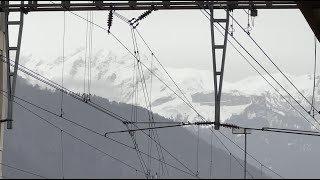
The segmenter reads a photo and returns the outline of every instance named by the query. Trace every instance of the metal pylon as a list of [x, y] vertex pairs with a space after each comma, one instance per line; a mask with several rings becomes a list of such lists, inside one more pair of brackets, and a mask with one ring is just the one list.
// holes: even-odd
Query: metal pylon
[[[7, 68], [7, 87], [8, 99], [7, 120], [6, 118], [7, 124], [7, 129], [12, 129], [13, 113], [13, 102], [15, 94], [16, 83], [18, 66], [19, 62], [20, 51], [22, 34], [23, 26], [24, 14], [22, 11], [18, 13], [20, 14], [19, 20], [15, 21], [11, 21], [9, 18], [9, 10], [5, 8], [5, 45], [6, 51], [4, 59], [6, 60]], [[9, 27], [13, 27], [11, 26], [18, 26], [19, 30], [18, 35], [18, 39], [16, 45], [12, 46], [10, 45], [9, 32]], [[13, 51], [15, 54], [14, 62], [10, 59], [10, 55]], [[14, 67], [13, 70], [10, 66], [11, 63], [14, 63]], [[5, 1], [5, 4], [9, 5], [9, 1]]]
[[[215, 19], [214, 16], [214, 10], [213, 6], [210, 6], [210, 25], [211, 31], [212, 53], [213, 64], [214, 82], [214, 87], [215, 109], [215, 129], [219, 131], [220, 125], [220, 108], [221, 96], [223, 80], [225, 61], [227, 45], [227, 41], [229, 24], [229, 10], [225, 11], [221, 11], [221, 12], [225, 12], [226, 16], [225, 18], [221, 19]], [[224, 35], [224, 41], [219, 44], [215, 42], [215, 35], [214, 26], [219, 26], [221, 25], [225, 28]], [[221, 52], [222, 49], [222, 58], [216, 58], [216, 55]], [[219, 67], [217, 67], [217, 63], [218, 64], [222, 65]], [[221, 50], [218, 53], [217, 50]]]

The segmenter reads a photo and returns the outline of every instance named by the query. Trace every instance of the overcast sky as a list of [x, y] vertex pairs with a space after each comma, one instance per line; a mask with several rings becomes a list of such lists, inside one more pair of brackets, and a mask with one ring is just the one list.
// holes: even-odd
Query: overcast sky
[[[209, 22], [199, 10], [192, 10], [180, 11], [172, 10], [170, 11], [155, 11], [140, 23], [138, 29], [149, 44], [165, 67], [188, 68], [195, 68], [199, 69], [212, 70], [210, 27]], [[288, 73], [298, 75], [312, 73], [314, 60], [314, 36], [310, 28], [299, 10], [259, 10], [251, 34], [257, 41], [283, 70]], [[32, 55], [41, 59], [51, 61], [62, 54], [63, 12], [32, 12], [25, 16], [25, 20], [22, 45], [22, 55]], [[72, 14], [66, 11], [66, 54], [72, 53], [75, 49], [85, 46], [86, 22]], [[253, 75], [258, 75], [252, 69], [234, 49], [229, 45], [227, 50], [226, 69], [225, 77], [227, 81], [235, 81]], [[93, 47], [94, 51], [101, 50], [111, 51], [120, 55], [127, 53], [125, 49], [109, 35], [104, 31], [94, 26], [93, 39]], [[263, 64], [272, 72], [275, 72], [264, 57], [236, 24], [234, 35]], [[111, 31], [132, 50], [132, 44], [130, 30], [129, 26], [115, 16]], [[99, 12], [94, 12], [94, 22], [106, 28], [107, 26], [108, 11]], [[243, 26], [247, 26], [247, 16], [243, 10], [235, 10], [234, 16]], [[138, 16], [144, 11], [117, 11], [121, 14], [130, 19]], [[150, 54], [143, 46], [142, 41], [139, 45], [143, 54]], [[75, 12], [80, 15], [86, 18], [87, 12]]]

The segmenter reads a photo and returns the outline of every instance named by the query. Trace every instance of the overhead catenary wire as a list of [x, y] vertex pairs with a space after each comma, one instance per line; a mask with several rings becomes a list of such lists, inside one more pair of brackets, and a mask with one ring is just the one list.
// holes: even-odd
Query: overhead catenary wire
[[[211, 132], [210, 141], [210, 165], [209, 178], [212, 179], [213, 164], [213, 132]], [[214, 173], [213, 174], [214, 176]]]
[[[237, 144], [224, 134], [222, 132], [218, 131], [219, 133], [227, 139], [233, 144], [237, 147], [244, 152], [245, 152], [244, 149]], [[270, 171], [279, 177], [283, 179], [286, 179], [278, 173], [273, 170], [270, 168], [266, 166], [263, 167], [265, 167]], [[247, 152], [248, 157], [249, 156], [254, 160], [260, 164], [263, 165], [263, 163], [262, 163], [253, 156]]]
[[21, 107], [27, 111], [31, 113], [37, 117], [41, 120], [45, 122], [53, 127], [57, 129], [62, 133], [64, 133], [75, 139], [76, 139], [80, 141], [94, 149], [101, 153], [102, 153], [107, 156], [121, 163], [138, 172], [143, 173], [142, 171], [135, 168], [130, 165], [129, 165], [121, 160], [112, 156], [108, 154], [96, 147], [79, 138], [64, 130], [56, 125], [52, 123], [48, 120], [44, 118], [28, 108], [19, 103], [15, 101], [13, 102], [17, 104], [17, 105]]
[[[88, 128], [82, 126], [64, 117], [62, 117], [57, 114], [32, 103], [23, 99], [19, 97], [15, 96], [15, 98], [23, 102], [33, 106], [41, 110], [51, 114], [59, 118], [61, 118], [81, 128], [85, 129], [94, 133], [97, 135], [103, 136], [103, 135], [99, 133]], [[46, 119], [40, 116], [36, 113], [17, 102], [15, 100], [14, 103], [15, 103], [22, 107], [33, 114], [38, 117], [42, 120], [48, 123], [58, 129], [61, 129], [56, 125], [55, 125]], [[64, 133], [86, 144], [100, 152], [101, 152], [110, 157], [113, 157], [101, 150], [81, 139], [62, 129], [65, 132]], [[130, 149], [134, 150], [134, 147], [132, 147], [114, 139], [109, 137], [106, 137], [107, 139]], [[177, 170], [187, 174], [191, 176], [196, 177], [192, 174], [191, 174], [188, 172], [174, 166], [165, 162], [162, 163], [166, 163], [169, 166]], [[150, 157], [154, 159], [154, 160], [161, 161], [161, 159], [157, 159], [153, 157]], [[145, 173], [141, 171], [134, 168], [132, 169], [136, 170], [141, 173]], [[140, 152], [146, 156], [148, 154], [141, 151]], [[3, 91], [1, 92], [7, 94], [7, 92]], [[116, 160], [118, 161], [119, 160], [115, 159]]]
[[[140, 77], [142, 89], [144, 96], [147, 110], [148, 116], [149, 121], [151, 117], [149, 108], [147, 100], [149, 99], [148, 96], [147, 92], [145, 92], [145, 81], [142, 69], [140, 72], [140, 66], [139, 61], [140, 63], [140, 58], [139, 51], [135, 36], [133, 32], [133, 30], [131, 27], [131, 32], [133, 45], [134, 49], [134, 53], [136, 57], [137, 63], [137, 68], [139, 73], [138, 74]], [[146, 166], [147, 172], [147, 178], [151, 177], [150, 176], [151, 166], [151, 160], [152, 159], [148, 158], [149, 170]], [[148, 149], [149, 156], [151, 154], [150, 147], [150, 139], [148, 139], [148, 145], [147, 143]], [[148, 136], [149, 134], [150, 138], [152, 136], [149, 128]], [[139, 86], [139, 81], [137, 81], [137, 87]], [[136, 90], [137, 90], [138, 93], [138, 88]], [[130, 133], [132, 133], [131, 130]], [[142, 72], [142, 76], [141, 74]], [[150, 127], [150, 123], [149, 126]]]
[[[46, 177], [35, 173], [24, 170], [10, 165], [8, 165], [4, 163], [0, 163], [0, 165], [1, 165], [5, 167], [19, 171], [27, 174], [32, 175], [36, 177], [38, 177], [44, 179], [50, 179]], [[4, 177], [3, 175], [2, 177]]]
[[[78, 126], [94, 133], [98, 135], [102, 135], [90, 129], [80, 125], [71, 121], [72, 123], [76, 124]], [[61, 116], [57, 115], [56, 114], [46, 110], [44, 108], [37, 106], [37, 108], [39, 108], [50, 113], [59, 117]], [[115, 142], [119, 143], [125, 146], [126, 146], [126, 145], [122, 143], [112, 139], [109, 139]], [[62, 118], [70, 122], [70, 120], [67, 119], [63, 117], [60, 118]], [[74, 93], [70, 93], [69, 95], [74, 95]], [[132, 149], [133, 149], [132, 147], [128, 146], [126, 147], [128, 147]], [[24, 102], [31, 103], [27, 101], [26, 101]], [[67, 92], [65, 89], [64, 92]], [[19, 99], [18, 97], [15, 98]], [[22, 70], [20, 69], [19, 69], [20, 71]], [[75, 96], [70, 96], [73, 97]], [[20, 99], [21, 101], [21, 98]]]
[[[223, 142], [215, 133], [213, 133], [216, 138], [217, 138], [217, 139], [227, 151], [228, 152], [232, 155], [232, 153]], [[240, 161], [235, 157], [234, 158], [239, 165], [243, 168], [244, 168], [244, 164], [243, 166]], [[253, 178], [252, 174], [247, 170], [249, 169], [246, 170], [250, 177], [251, 176]], [[213, 132], [213, 128], [211, 128], [209, 129]], [[219, 130], [218, 132], [220, 132]]]
[[[270, 73], [253, 57], [251, 53], [249, 53], [247, 49], [234, 37], [232, 35], [233, 40], [244, 50], [246, 51], [246, 52], [259, 66], [260, 67], [276, 82], [291, 98], [307, 113], [313, 118], [318, 125], [320, 125], [319, 121], [309, 114], [307, 110], [288, 92]], [[249, 61], [234, 45], [230, 40], [227, 41], [235, 48], [237, 52], [239, 52], [242, 57], [248, 62], [250, 66], [254, 68], [256, 72], [258, 72], [269, 85], [274, 89], [295, 109], [298, 113], [304, 117], [306, 121], [310, 122], [310, 124], [314, 127], [319, 130], [317, 127], [306, 118], [302, 114], [302, 113], [297, 110], [279, 91], [253, 66]], [[217, 28], [214, 24], [214, 28], [215, 26], [223, 36], [223, 34], [218, 27]], [[204, 15], [205, 17], [209, 19], [210, 18], [201, 11]], [[219, 23], [218, 23], [220, 26], [221, 27], [224, 29], [224, 27]], [[204, 10], [206, 13], [210, 15], [206, 10]], [[198, 3], [199, 6], [202, 7], [201, 4]]]
[[[318, 112], [319, 112], [311, 103], [302, 93], [293, 83], [288, 77], [288, 76], [284, 74], [282, 70], [280, 69], [278, 65], [275, 64], [274, 60], [272, 60], [268, 54], [267, 54], [265, 50], [262, 49], [262, 48], [253, 37], [249, 34], [248, 35], [248, 36], [261, 51], [267, 58], [276, 68], [285, 78], [295, 89], [306, 101], [309, 104]], [[237, 20], [231, 15], [230, 16], [243, 31], [245, 31], [245, 30]]]
[[[29, 72], [29, 73], [24, 69], [19, 68], [19, 70], [36, 79], [56, 89], [60, 91], [62, 91], [74, 98], [82, 102], [83, 102], [81, 97], [79, 98], [76, 94], [69, 90], [65, 88], [63, 89], [57, 84], [48, 79], [44, 78], [46, 80], [44, 80], [38, 77], [44, 77], [36, 73], [36, 76]], [[113, 113], [98, 105], [91, 102], [87, 102], [85, 103], [96, 109], [102, 112], [107, 114], [112, 117], [123, 122], [123, 121], [127, 121], [127, 120], [118, 115]], [[156, 142], [159, 146], [160, 148], [164, 150], [172, 157], [183, 166], [187, 169], [188, 169], [185, 165], [168, 151], [159, 144]], [[76, 123], [76, 124], [81, 126], [83, 128], [97, 134], [101, 136], [103, 136], [103, 135], [89, 129]], [[188, 171], [192, 172], [191, 170]], [[19, 67], [21, 66], [20, 64]], [[49, 83], [51, 82], [52, 84]], [[32, 73], [32, 70], [31, 71]]]
[[64, 155], [63, 140], [63, 131], [64, 130], [60, 129], [60, 141], [61, 155], [61, 169], [62, 179], [65, 179], [64, 170]]
[[313, 118], [315, 115], [314, 109], [315, 110], [313, 107], [315, 106], [315, 96], [316, 80], [316, 74], [317, 62], [316, 64], [317, 58], [317, 40], [315, 35], [314, 40], [314, 67], [313, 82], [313, 89], [312, 98], [311, 105], [312, 103], [310, 113], [312, 113]]
[[[129, 52], [133, 55], [132, 52], [130, 52], [126, 46], [115, 36], [112, 34], [111, 34], [123, 47], [127, 49], [128, 53]], [[178, 94], [173, 91], [177, 97], [178, 97], [182, 100], [188, 105], [189, 104], [178, 95]], [[153, 74], [161, 81], [165, 84], [163, 81], [158, 78], [156, 74], [152, 73]], [[192, 105], [191, 106], [191, 108], [195, 111], [197, 112]], [[178, 88], [180, 91], [181, 92], [182, 92], [180, 88], [176, 85], [176, 82], [175, 84]], [[148, 46], [149, 50], [151, 50], [149, 46], [146, 44]], [[169, 86], [168, 88], [171, 90], [172, 90]], [[141, 34], [138, 32], [137, 30], [138, 34]], [[191, 103], [189, 101], [189, 103], [190, 105]], [[171, 80], [173, 80], [172, 77]], [[184, 95], [183, 92], [182, 95]], [[203, 118], [204, 117], [200, 116], [201, 117]], [[147, 66], [146, 68], [148, 69]], [[169, 76], [171, 77], [170, 74]], [[198, 114], [200, 115], [199, 112]], [[232, 142], [234, 143], [233, 140]], [[243, 148], [242, 150], [244, 151]], [[260, 161], [259, 163], [261, 163]], [[188, 102], [188, 99], [187, 100]]]
[[[316, 126], [312, 123], [299, 111], [279, 92], [262, 74], [251, 64], [248, 60], [235, 46], [228, 38], [228, 41], [232, 46], [249, 64], [258, 74], [260, 74], [263, 79], [278, 93], [285, 101], [307, 121], [314, 127], [320, 131]], [[284, 178], [273, 170], [266, 166], [265, 166], [266, 168], [275, 174], [284, 179]], [[261, 164], [263, 164], [251, 155], [248, 152], [247, 154], [251, 157], [256, 161]], [[201, 10], [200, 10], [203, 15], [208, 19], [210, 20], [208, 16]], [[236, 145], [235, 142], [225, 136], [229, 141]], [[222, 35], [224, 35], [223, 34], [220, 29], [219, 29], [214, 25]], [[201, 7], [202, 7], [201, 4], [200, 4], [196, 1], [197, 4]], [[236, 146], [241, 149], [240, 150], [244, 151], [240, 146]], [[213, 134], [217, 137], [215, 133]], [[219, 131], [218, 131], [218, 132], [222, 133]], [[220, 141], [221, 143], [223, 142], [221, 141]], [[211, 131], [213, 131], [212, 129]], [[223, 133], [222, 135], [224, 135]]]
[[[90, 102], [91, 98], [91, 92], [92, 76], [92, 69], [93, 53], [93, 25], [94, 24], [90, 23], [89, 38], [90, 36], [89, 41], [89, 61], [88, 66], [89, 64], [88, 77], [88, 99]], [[92, 11], [90, 11], [90, 16], [91, 22], [94, 22], [94, 12]]]
[[[148, 109], [147, 114], [148, 112], [148, 117], [150, 122], [154, 122], [154, 118], [151, 106], [151, 100], [149, 95], [145, 77], [144, 74], [141, 64], [141, 62], [138, 44], [136, 36], [133, 25], [131, 25], [131, 29], [132, 37], [134, 48], [135, 49], [134, 54], [136, 55], [135, 59], [137, 60], [138, 74], [140, 78], [141, 82], [142, 89], [144, 96], [146, 105], [146, 109]], [[153, 135], [154, 137], [158, 142], [160, 145], [160, 140], [156, 128], [154, 132], [153, 130], [148, 134], [152, 136]], [[163, 154], [161, 147], [159, 150], [157, 148], [157, 151], [160, 151], [160, 154], [165, 162]], [[166, 171], [169, 176], [169, 172], [166, 166]], [[151, 77], [152, 75], [152, 70], [153, 69], [149, 70], [151, 73]], [[150, 127], [154, 126], [152, 125], [154, 124], [150, 124]], [[152, 142], [151, 140], [151, 144], [152, 146]], [[157, 144], [156, 147], [158, 148]]]
[[[63, 88], [64, 86], [64, 72], [65, 56], [65, 35], [66, 19], [65, 13], [64, 11], [63, 18], [63, 30], [62, 47], [62, 69], [61, 82]], [[62, 117], [64, 113], [63, 110], [63, 106], [64, 94], [65, 93], [61, 92], [61, 97], [60, 112], [61, 110], [60, 114]]]
[[[52, 87], [56, 89], [57, 90], [62, 91], [71, 97], [76, 99], [82, 102], [84, 102], [82, 97], [71, 91], [65, 88], [63, 89], [62, 90], [60, 85], [36, 73], [35, 74], [31, 73], [34, 71], [28, 69], [23, 66], [19, 64], [18, 70]], [[84, 103], [99, 111], [108, 115], [109, 116], [113, 117], [113, 118], [122, 122], [127, 122], [128, 120], [116, 114], [93, 102], [86, 102]], [[184, 164], [177, 158], [173, 155], [150, 136], [142, 131], [145, 135], [152, 139], [159, 147], [167, 153], [180, 164], [185, 168], [191, 173], [193, 174], [192, 176], [196, 177], [194, 173]], [[72, 124], [73, 123], [83, 128], [96, 134], [104, 137], [104, 135], [90, 129], [77, 123], [71, 121]], [[70, 120], [67, 119], [62, 117], [64, 119], [70, 122]], [[113, 139], [108, 139], [114, 141], [116, 141]], [[130, 147], [131, 148], [135, 150], [134, 148]], [[166, 162], [160, 161], [164, 163]], [[169, 166], [171, 165], [165, 164]], [[24, 69], [20, 68], [23, 67]], [[146, 155], [145, 153], [142, 154]], [[151, 157], [154, 159], [156, 158]], [[118, 143], [120, 143], [120, 142], [116, 142]]]
[[84, 62], [84, 72], [83, 87], [83, 98], [86, 99], [86, 94], [87, 90], [86, 86], [87, 72], [87, 65], [88, 49], [88, 37], [89, 25], [89, 21], [91, 21], [87, 19], [89, 19], [89, 12], [87, 12], [86, 19], [87, 20], [86, 25], [86, 30], [85, 43], [85, 47]]
[[197, 142], [196, 149], [197, 147], [196, 152], [196, 174], [199, 178], [199, 146], [200, 134], [199, 130], [200, 131], [199, 127], [200, 128], [198, 125], [197, 130]]

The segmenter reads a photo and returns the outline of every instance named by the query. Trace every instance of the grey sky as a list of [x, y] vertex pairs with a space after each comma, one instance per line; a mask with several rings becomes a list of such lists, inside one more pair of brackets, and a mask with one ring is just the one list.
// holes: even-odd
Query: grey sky
[[[138, 28], [141, 33], [148, 42], [165, 67], [194, 68], [201, 69], [212, 70], [211, 46], [209, 22], [199, 10], [191, 10], [187, 11], [158, 11], [154, 12], [140, 23]], [[255, 20], [254, 26], [251, 34], [284, 71], [296, 75], [312, 73], [313, 69], [314, 53], [314, 36], [303, 16], [299, 10], [259, 10], [258, 16]], [[25, 16], [25, 21], [22, 46], [22, 54], [27, 55], [31, 54], [35, 57], [50, 61], [57, 57], [62, 55], [63, 12], [34, 12]], [[86, 22], [66, 11], [66, 54], [72, 53], [75, 49], [85, 46]], [[235, 81], [251, 75], [257, 75], [230, 45], [228, 47], [226, 63], [226, 72], [225, 76], [227, 81]], [[98, 28], [94, 27], [94, 32], [93, 47], [94, 51], [103, 49], [108, 51], [112, 51], [120, 55], [127, 53], [115, 40], [104, 31]], [[111, 31], [125, 43], [132, 51], [132, 44], [130, 30], [129, 26], [119, 19], [115, 17]], [[249, 49], [267, 68], [270, 67], [270, 71], [274, 72], [267, 60], [253, 45], [239, 27], [235, 26], [235, 37], [241, 41], [243, 45]], [[104, 27], [107, 27], [107, 22], [108, 12], [94, 12], [94, 22]], [[247, 26], [247, 16], [243, 10], [236, 10], [234, 13], [235, 18], [238, 19], [243, 26]], [[117, 11], [121, 14], [130, 19], [136, 17], [142, 13], [142, 11]], [[141, 42], [139, 45], [141, 48], [141, 53], [150, 54]], [[80, 15], [86, 18], [87, 12], [75, 12]]]

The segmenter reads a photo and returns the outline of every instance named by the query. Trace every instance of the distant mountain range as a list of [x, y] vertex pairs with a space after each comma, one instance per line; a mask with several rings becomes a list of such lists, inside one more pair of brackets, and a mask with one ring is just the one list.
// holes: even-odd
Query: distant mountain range
[[[3, 163], [9, 166], [3, 166], [4, 172], [4, 177], [13, 178], [40, 178], [36, 174], [48, 178], [146, 178], [143, 172], [148, 172], [141, 167], [148, 167], [151, 178], [197, 178], [196, 173], [201, 178], [210, 178], [210, 160], [212, 150], [212, 167], [211, 172], [212, 178], [243, 178], [243, 160], [237, 157], [231, 156], [225, 151], [220, 149], [215, 142], [212, 146], [198, 137], [183, 127], [160, 129], [151, 134], [152, 139], [160, 138], [158, 142], [148, 140], [148, 131], [134, 133], [137, 146], [141, 152], [142, 161], [139, 160], [138, 154], [134, 149], [134, 142], [128, 132], [107, 135], [111, 140], [99, 135], [112, 131], [127, 130], [123, 123], [91, 107], [85, 103], [68, 96], [64, 97], [63, 105], [64, 119], [49, 113], [25, 102], [30, 102], [59, 115], [61, 95], [60, 91], [55, 91], [40, 89], [40, 86], [31, 86], [25, 79], [18, 78], [17, 91], [16, 100], [19, 104], [14, 104], [14, 129], [5, 131], [5, 145], [3, 157]], [[94, 95], [90, 100], [130, 121], [132, 105], [112, 101]], [[248, 163], [248, 177], [263, 178], [269, 177]], [[147, 121], [146, 109], [137, 107], [137, 121]], [[156, 114], [154, 116], [155, 122], [173, 122]], [[141, 128], [149, 126], [137, 125]], [[154, 157], [149, 160], [147, 155]], [[201, 136], [205, 132], [199, 131]], [[77, 125], [69, 122], [74, 121]], [[30, 172], [36, 175], [25, 173]], [[160, 158], [163, 163], [159, 163]], [[18, 170], [10, 167], [21, 169]]]
[[[314, 130], [278, 93], [259, 76], [254, 76], [235, 82], [224, 82], [221, 106], [221, 121], [247, 127], [271, 127]], [[320, 175], [314, 168], [317, 161], [313, 156], [320, 148], [315, 138], [309, 137], [253, 132], [260, 136], [252, 135], [249, 141], [249, 151], [269, 167], [275, 170], [287, 178], [307, 177], [314, 178]], [[119, 56], [109, 52], [101, 51], [93, 56], [92, 65], [92, 78], [91, 93], [113, 101], [132, 104], [134, 59], [128, 55]], [[214, 113], [213, 78], [212, 72], [208, 71], [192, 69], [181, 69], [167, 68], [167, 70], [182, 90], [184, 94], [201, 115], [207, 119], [213, 121]], [[178, 121], [188, 121], [193, 122], [199, 120], [198, 115], [152, 74], [143, 67], [146, 85], [151, 93], [152, 110], [162, 116]], [[80, 49], [65, 59], [64, 81], [67, 88], [80, 93], [84, 93], [84, 49]], [[62, 57], [50, 62], [30, 57], [22, 57], [22, 61], [25, 66], [41, 74], [58, 83], [61, 83]], [[170, 80], [159, 64], [154, 59], [151, 63], [150, 57], [144, 56], [140, 60], [181, 97], [183, 96]], [[296, 76], [287, 75], [310, 102], [311, 101], [313, 80], [311, 75]], [[308, 110], [311, 108], [307, 102], [285, 79], [281, 74], [272, 74], [287, 91], [291, 93], [302, 106]], [[277, 89], [304, 115], [312, 122], [316, 122], [302, 110], [300, 106], [280, 89], [278, 85], [268, 78]], [[243, 137], [230, 135], [230, 130], [221, 129], [224, 133], [242, 146]], [[138, 105], [145, 108], [145, 102], [140, 84]], [[316, 97], [315, 105], [319, 104], [319, 76], [317, 76]], [[38, 84], [41, 88], [45, 87], [27, 76], [19, 74], [33, 85]], [[204, 128], [203, 139], [210, 143], [210, 132]], [[233, 149], [238, 156], [243, 156], [243, 152]], [[252, 161], [253, 165], [260, 166], [257, 162]], [[193, 128], [189, 128], [191, 132], [196, 133]], [[316, 115], [317, 120], [320, 115]]]

